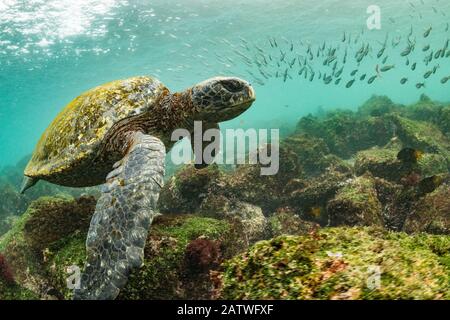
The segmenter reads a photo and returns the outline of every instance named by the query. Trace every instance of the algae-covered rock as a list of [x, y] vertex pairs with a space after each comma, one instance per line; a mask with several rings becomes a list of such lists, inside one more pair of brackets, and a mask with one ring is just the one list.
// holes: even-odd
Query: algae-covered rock
[[396, 226], [400, 223], [396, 206], [395, 205], [398, 198], [400, 194], [401, 194], [405, 187], [401, 185], [378, 177], [374, 177], [374, 185], [376, 192], [378, 201], [379, 201], [382, 207], [382, 212], [384, 227], [388, 230], [392, 230], [397, 231], [400, 229]]
[[374, 225], [379, 226], [383, 226], [382, 206], [377, 196], [376, 186], [375, 181], [371, 175], [364, 175], [350, 180], [339, 190], [334, 198], [328, 202], [327, 210], [329, 217], [329, 226], [369, 226]]
[[450, 235], [450, 186], [447, 184], [443, 184], [434, 191], [417, 200], [413, 205], [413, 209], [407, 217], [404, 226], [404, 231], [410, 233], [426, 232], [432, 234], [443, 234]]
[[397, 181], [401, 178], [403, 165], [402, 162], [397, 159], [397, 155], [400, 149], [383, 148], [375, 147], [370, 149], [358, 152], [356, 156], [355, 165], [355, 173], [360, 176], [366, 172], [370, 172], [374, 176], [393, 181]]
[[19, 191], [23, 176], [24, 169], [31, 156], [26, 156], [14, 166], [9, 166], [5, 167], [0, 170], [0, 199], [2, 200], [0, 203], [0, 236], [8, 231], [12, 226], [11, 221], [25, 212], [31, 203], [41, 197], [79, 197], [86, 194], [97, 196], [99, 191], [96, 187], [82, 188], [69, 188], [56, 185], [43, 181], [39, 181], [34, 187], [30, 189], [24, 194], [20, 194]]
[[336, 300], [371, 299], [450, 299], [450, 241], [449, 237], [424, 235], [412, 236], [401, 233], [393, 233], [371, 228], [330, 228], [320, 230], [313, 234], [302, 236], [281, 236], [268, 241], [259, 242], [246, 252], [224, 263], [224, 269], [219, 277], [218, 296], [224, 299], [332, 299]]
[[[220, 183], [216, 183], [210, 194], [222, 195], [230, 199], [234, 199], [252, 204], [261, 208], [264, 214], [269, 214], [286, 202], [287, 196], [285, 189], [286, 185], [292, 180], [302, 176], [302, 170], [299, 164], [297, 155], [288, 147], [281, 145], [279, 149], [279, 156], [278, 171], [271, 175], [263, 175], [261, 169], [268, 166], [261, 164], [248, 164], [238, 165], [234, 171], [223, 176]], [[267, 145], [262, 152], [266, 152], [270, 153], [271, 146]]]
[[45, 280], [40, 263], [40, 259], [36, 253], [28, 247], [21, 232], [22, 228], [21, 220], [4, 236], [0, 240], [0, 252], [4, 257], [8, 263], [10, 269], [14, 275], [15, 283], [19, 286], [27, 289], [35, 293], [36, 297], [40, 297], [39, 293], [45, 286]]
[[448, 172], [447, 164], [447, 160], [443, 155], [434, 153], [425, 153], [413, 167], [406, 165], [396, 158], [400, 148], [385, 147], [384, 148], [375, 147], [370, 149], [358, 152], [355, 161], [355, 173], [360, 176], [366, 172], [370, 172], [373, 176], [396, 182], [400, 182], [404, 177], [410, 175], [412, 170], [424, 177]]
[[448, 168], [450, 168], [450, 139], [443, 134], [438, 128], [428, 122], [420, 121], [416, 121], [395, 115], [389, 117], [391, 122], [395, 125], [396, 133], [405, 146], [408, 146], [429, 153], [433, 153], [442, 155], [446, 159]]
[[[136, 299], [181, 298], [185, 299], [204, 298], [211, 298], [213, 285], [209, 276], [210, 270], [217, 269], [222, 261], [248, 248], [250, 241], [242, 241], [247, 235], [253, 242], [261, 237], [266, 224], [266, 220], [260, 208], [246, 203], [233, 202], [230, 211], [217, 212], [216, 217], [221, 219], [195, 215], [170, 215], [157, 217], [152, 224], [145, 250], [144, 266], [132, 273], [129, 281], [119, 297], [123, 299]], [[47, 197], [34, 201], [11, 230], [0, 240], [0, 252], [5, 256], [17, 282], [17, 288], [22, 288], [37, 298], [46, 299], [69, 299], [73, 294], [66, 284], [76, 267], [82, 270], [85, 259], [85, 244], [90, 218], [94, 210], [95, 200], [87, 197], [77, 199], [57, 198]], [[231, 211], [240, 216], [240, 220], [235, 217], [226, 217]]]
[[0, 300], [30, 300], [37, 299], [37, 295], [36, 295], [31, 291], [27, 289], [22, 287], [15, 281], [13, 273], [8, 264], [5, 257], [0, 253]]
[[305, 117], [300, 120], [297, 126], [298, 132], [306, 134], [323, 139], [332, 153], [342, 158], [346, 159], [352, 157], [357, 151], [367, 149], [374, 146], [382, 146], [388, 143], [393, 135], [393, 129], [391, 124], [383, 117], [373, 117], [361, 118], [350, 111], [338, 111], [340, 112], [329, 113], [324, 120], [311, 116]]
[[307, 134], [295, 134], [283, 140], [283, 143], [296, 153], [299, 162], [306, 175], [316, 175], [322, 173], [331, 163], [331, 159], [327, 155], [331, 154], [328, 147], [323, 139], [314, 137]]
[[[301, 176], [301, 170], [296, 154], [287, 147], [280, 146], [279, 153], [278, 173], [271, 175], [261, 175], [261, 169], [266, 166], [262, 164], [246, 164], [238, 165], [236, 169], [230, 172], [224, 172], [216, 165], [212, 165], [204, 169], [198, 170], [191, 165], [186, 166], [167, 182], [160, 194], [159, 206], [161, 213], [193, 213], [197, 211], [205, 198], [209, 195], [221, 195], [231, 199], [236, 199], [256, 205], [262, 208], [264, 212], [270, 212], [278, 207], [284, 200], [283, 187], [292, 179]], [[260, 149], [262, 153], [270, 149], [270, 144]]]
[[363, 116], [373, 116], [377, 117], [396, 111], [400, 111], [402, 108], [402, 106], [395, 104], [391, 99], [386, 96], [380, 96], [374, 95], [362, 105], [358, 109], [358, 113]]
[[[22, 298], [25, 299], [28, 297], [27, 291], [19, 286], [17, 284], [15, 280], [14, 275], [4, 255], [0, 253], [0, 300], [13, 300]], [[30, 295], [29, 298], [33, 298]]]
[[11, 285], [4, 283], [0, 278], [0, 300], [37, 300], [39, 299], [37, 295], [28, 289], [24, 288], [17, 284]]
[[346, 181], [350, 179], [351, 175], [347, 173], [342, 173], [334, 170], [330, 170], [319, 177], [305, 181], [298, 181], [296, 186], [293, 182], [288, 187], [293, 189], [289, 196], [289, 206], [293, 208], [300, 216], [304, 220], [318, 223], [323, 226], [327, 225], [329, 220], [328, 214], [326, 208], [328, 201], [333, 198], [338, 190], [345, 185]]
[[[207, 298], [211, 296], [212, 284], [209, 277], [209, 269], [218, 267], [223, 258], [228, 258], [235, 253], [233, 244], [236, 239], [232, 237], [232, 226], [228, 221], [189, 215], [158, 216], [152, 225], [145, 249], [145, 262], [143, 267], [132, 274], [126, 287], [121, 293], [121, 299], [180, 298]], [[82, 270], [85, 258], [85, 242], [88, 226], [85, 222], [75, 223], [69, 217], [67, 221], [71, 227], [61, 226], [60, 232], [56, 232], [57, 226], [51, 227], [52, 219], [60, 219], [59, 223], [63, 222], [64, 212], [60, 212], [64, 207], [82, 220], [88, 215], [85, 210], [93, 207], [89, 199], [68, 200], [62, 199], [44, 198], [31, 205], [16, 226], [1, 240], [0, 249], [11, 263], [11, 267], [15, 272], [18, 284], [25, 287], [33, 292], [34, 297], [49, 298], [48, 293], [52, 293], [53, 297], [70, 298], [72, 294], [67, 285], [67, 279], [71, 274], [68, 268], [76, 266]], [[34, 241], [40, 234], [43, 238], [42, 244], [38, 244]], [[38, 230], [30, 230], [38, 221], [40, 225]], [[48, 229], [48, 237], [43, 234], [45, 225]], [[48, 213], [41, 208], [51, 209]], [[42, 250], [37, 252], [37, 247]]]
[[219, 169], [217, 165], [211, 165], [206, 168], [198, 170], [192, 165], [187, 165], [177, 172], [165, 185], [161, 191], [159, 201], [159, 208], [162, 213], [192, 213], [196, 211], [207, 194], [211, 184], [218, 180], [223, 174]]
[[426, 121], [433, 124], [439, 128], [443, 133], [449, 136], [450, 130], [450, 105], [444, 105], [438, 102], [433, 101], [429, 98], [423, 95], [420, 100], [416, 103], [410, 106], [404, 110], [404, 116], [413, 120]]
[[303, 173], [307, 176], [317, 176], [325, 172], [327, 168], [333, 167], [337, 170], [344, 172], [352, 171], [349, 165], [336, 155], [330, 153], [330, 151], [324, 140], [307, 134], [294, 134], [284, 139], [282, 143], [295, 152], [299, 160], [299, 165], [303, 168]]
[[266, 233], [267, 220], [260, 207], [240, 201], [232, 200], [220, 195], [210, 195], [209, 197], [205, 198], [199, 210], [199, 214], [221, 220], [226, 220], [234, 224], [240, 224], [243, 232], [241, 235], [243, 241], [249, 242], [249, 244], [262, 239]]
[[25, 239], [32, 249], [42, 250], [48, 247], [52, 243], [66, 237], [78, 230], [87, 230], [89, 226], [91, 218], [95, 210], [96, 200], [91, 196], [87, 196], [76, 199], [50, 198], [41, 198], [31, 204], [27, 211], [29, 215], [24, 224], [23, 229], [23, 234]]
[[446, 136], [450, 138], [450, 105], [445, 106], [447, 107], [442, 108], [441, 113], [439, 117], [438, 123], [435, 124], [442, 130], [442, 132], [447, 135]]
[[440, 154], [430, 153], [425, 153], [418, 161], [418, 165], [421, 175], [424, 177], [447, 173], [449, 172], [448, 165], [448, 159], [446, 159], [444, 155]]
[[270, 236], [274, 237], [282, 235], [305, 235], [314, 231], [320, 227], [317, 223], [306, 221], [302, 219], [289, 208], [280, 208], [270, 217], [269, 222]]
[[48, 251], [54, 244], [69, 238], [76, 234], [84, 233], [83, 244], [84, 242], [89, 222], [94, 210], [95, 200], [89, 197], [83, 197], [77, 200], [65, 197], [60, 198], [54, 197], [42, 197], [32, 203], [25, 213], [18, 219], [11, 230], [0, 239], [0, 251], [8, 261], [19, 285], [33, 292], [38, 298], [52, 298], [53, 287], [47, 273], [46, 264]]

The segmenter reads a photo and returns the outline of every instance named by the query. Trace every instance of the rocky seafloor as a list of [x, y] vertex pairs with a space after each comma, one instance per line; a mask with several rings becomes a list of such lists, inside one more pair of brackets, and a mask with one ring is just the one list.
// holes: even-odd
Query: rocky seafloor
[[[334, 111], [318, 116], [309, 115], [300, 119], [295, 132], [283, 139], [280, 148], [280, 172], [274, 176], [261, 176], [257, 165], [242, 165], [230, 172], [215, 165], [198, 171], [189, 164], [177, 171], [167, 182], [161, 193], [159, 207], [162, 214], [154, 220], [146, 245], [144, 266], [132, 274], [119, 299], [450, 299], [450, 105], [435, 102], [424, 96], [415, 104], [406, 106], [393, 103], [388, 97], [373, 96], [356, 111]], [[23, 162], [15, 168], [4, 168], [0, 182], [0, 299], [71, 299], [71, 293], [66, 284], [68, 266], [82, 265], [85, 257], [84, 242], [96, 201], [96, 189], [65, 189], [40, 182], [27, 196], [17, 195]], [[424, 154], [414, 165], [406, 166], [396, 155], [405, 147], [420, 150]]]

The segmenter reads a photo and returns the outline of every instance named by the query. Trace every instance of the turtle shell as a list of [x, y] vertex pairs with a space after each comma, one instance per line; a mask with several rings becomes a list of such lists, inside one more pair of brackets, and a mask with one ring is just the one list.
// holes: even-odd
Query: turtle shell
[[108, 131], [114, 124], [123, 119], [141, 114], [150, 110], [155, 103], [167, 89], [161, 82], [156, 79], [148, 77], [136, 77], [124, 80], [119, 80], [104, 84], [88, 91], [77, 97], [64, 108], [44, 132], [35, 149], [31, 159], [26, 168], [24, 174], [31, 177], [45, 178], [72, 169], [85, 160], [90, 158], [98, 152], [100, 146]]

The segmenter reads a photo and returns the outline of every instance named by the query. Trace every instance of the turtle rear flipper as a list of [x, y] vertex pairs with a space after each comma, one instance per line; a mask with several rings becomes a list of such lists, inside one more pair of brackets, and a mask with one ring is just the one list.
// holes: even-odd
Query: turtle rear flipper
[[86, 242], [87, 258], [84, 271], [82, 275], [80, 288], [75, 290], [73, 299], [114, 299], [125, 284], [131, 270], [140, 267], [143, 262], [144, 248], [149, 228], [154, 217], [160, 190], [163, 184], [164, 170], [165, 146], [158, 138], [138, 132], [131, 136], [133, 140], [126, 156], [115, 165], [115, 169], [108, 175], [107, 182], [103, 187], [101, 196], [98, 201], [90, 226]]
[[39, 180], [40, 179], [25, 176], [22, 183], [20, 191], [20, 194], [24, 194], [26, 190], [34, 186]]

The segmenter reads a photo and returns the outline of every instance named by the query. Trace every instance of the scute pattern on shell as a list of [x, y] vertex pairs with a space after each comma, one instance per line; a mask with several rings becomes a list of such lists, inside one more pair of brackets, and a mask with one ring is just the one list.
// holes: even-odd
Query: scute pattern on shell
[[45, 131], [37, 145], [31, 160], [25, 170], [25, 175], [32, 177], [45, 177], [63, 171], [96, 153], [103, 139], [111, 127], [120, 120], [149, 111], [162, 94], [167, 88], [158, 80], [148, 77], [136, 77], [123, 80], [119, 80], [107, 83], [87, 91], [68, 104]]

